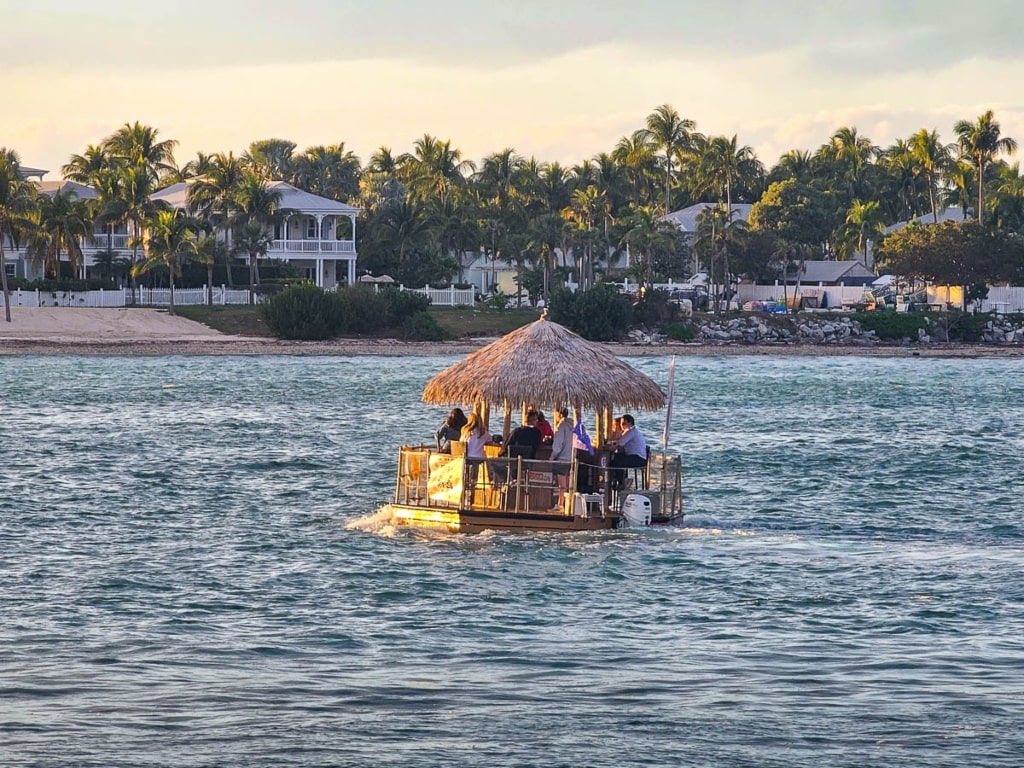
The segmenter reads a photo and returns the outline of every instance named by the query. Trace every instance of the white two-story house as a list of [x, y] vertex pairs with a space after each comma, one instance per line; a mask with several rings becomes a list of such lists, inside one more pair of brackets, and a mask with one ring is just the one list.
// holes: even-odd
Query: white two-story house
[[[304, 277], [327, 289], [355, 283], [357, 254], [355, 244], [357, 208], [303, 191], [286, 182], [276, 181], [269, 184], [269, 188], [281, 194], [280, 206], [285, 212], [282, 222], [273, 226], [273, 238], [268, 251], [268, 257], [290, 262], [302, 272]], [[183, 182], [166, 188], [152, 195], [150, 199], [163, 201], [174, 209], [187, 208], [188, 182]]]
[[[355, 240], [357, 208], [303, 191], [283, 181], [271, 182], [269, 187], [281, 193], [280, 207], [286, 212], [281, 223], [274, 225], [267, 257], [289, 262], [299, 269], [305, 278], [324, 288], [353, 284], [356, 280], [356, 251]], [[123, 223], [110, 227], [97, 224], [92, 238], [82, 242], [84, 278], [96, 264], [96, 256], [100, 251], [113, 250], [123, 257], [131, 255], [132, 225]], [[79, 199], [92, 200], [98, 196], [91, 187], [71, 181], [42, 181], [45, 170], [22, 167], [22, 175], [35, 181], [41, 193], [53, 195], [57, 190], [72, 191]], [[42, 277], [42, 265], [29, 259], [23, 246], [17, 250], [12, 242], [4, 242], [8, 276], [31, 280]], [[151, 196], [152, 201], [160, 200], [174, 209], [186, 209], [189, 183], [184, 181], [161, 190]], [[245, 263], [246, 257], [238, 256], [239, 262]]]

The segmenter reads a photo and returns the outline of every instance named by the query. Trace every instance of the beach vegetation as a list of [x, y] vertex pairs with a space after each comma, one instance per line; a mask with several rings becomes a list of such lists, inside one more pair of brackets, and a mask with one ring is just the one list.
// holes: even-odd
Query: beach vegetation
[[[607, 150], [568, 164], [522, 155], [511, 145], [470, 160], [451, 138], [421, 134], [406, 151], [382, 145], [364, 161], [341, 142], [304, 148], [283, 136], [254, 140], [242, 153], [202, 152], [180, 165], [174, 158], [175, 143], [150, 126], [131, 121], [68, 159], [63, 177], [92, 187], [95, 200], [76, 200], [69, 191], [32, 197], [15, 232], [8, 220], [8, 241], [31, 247], [51, 277], [60, 277], [64, 263], [80, 278], [80, 244], [93, 238], [106, 254], [90, 267], [93, 274], [114, 282], [128, 273], [133, 290], [142, 271], [135, 270], [147, 229], [159, 220], [164, 206], [152, 201], [153, 192], [175, 183], [187, 182], [187, 213], [195, 219], [196, 252], [178, 264], [181, 286], [247, 283], [255, 290], [265, 280], [274, 228], [288, 216], [270, 182], [282, 180], [302, 190], [358, 207], [358, 273], [387, 274], [406, 286], [466, 283], [469, 264], [491, 273], [482, 291], [498, 282], [498, 270], [515, 272], [516, 289], [509, 306], [548, 300], [567, 285], [584, 294], [598, 284], [629, 279], [646, 285], [707, 271], [713, 295], [728, 297], [741, 279], [768, 281], [796, 274], [808, 259], [875, 259], [899, 277], [940, 281], [954, 278], [969, 286], [1016, 280], [1020, 272], [1012, 239], [1024, 234], [1024, 176], [1007, 158], [1018, 148], [991, 111], [954, 123], [951, 143], [933, 128], [921, 128], [882, 147], [852, 125], [837, 126], [818, 147], [791, 149], [769, 165], [735, 134], [706, 134], [669, 104], [660, 104]], [[970, 262], [942, 265], [942, 257], [912, 259], [884, 234], [895, 224], [917, 218], [937, 224], [948, 206], [981, 226], [942, 233], [947, 253], [973, 253]], [[681, 232], [664, 214], [698, 203], [709, 205], [693, 232]], [[751, 206], [746, 222], [738, 213], [740, 204]], [[244, 261], [249, 277], [231, 266]], [[164, 279], [160, 268], [149, 279]]]
[[304, 284], [291, 287], [273, 296], [260, 305], [262, 317], [268, 328], [276, 335], [282, 338], [300, 340], [324, 340], [338, 337], [345, 331], [348, 324], [350, 307], [338, 294], [326, 291], [314, 285]]

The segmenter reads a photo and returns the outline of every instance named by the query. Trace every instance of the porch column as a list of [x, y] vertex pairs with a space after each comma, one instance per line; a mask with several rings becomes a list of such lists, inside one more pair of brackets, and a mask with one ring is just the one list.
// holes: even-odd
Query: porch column
[[347, 279], [348, 285], [354, 285], [356, 281], [356, 258], [347, 259]]
[[316, 282], [317, 286], [323, 288], [324, 286], [324, 262], [322, 258], [318, 257], [317, 262], [316, 272], [317, 276]]

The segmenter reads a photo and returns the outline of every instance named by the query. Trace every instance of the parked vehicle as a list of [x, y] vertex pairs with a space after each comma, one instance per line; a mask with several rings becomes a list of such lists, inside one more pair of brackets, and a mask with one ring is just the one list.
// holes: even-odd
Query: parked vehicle
[[669, 301], [679, 305], [685, 300], [690, 301], [693, 311], [707, 311], [709, 304], [709, 296], [707, 288], [701, 285], [697, 285], [687, 288], [673, 290], [670, 294]]

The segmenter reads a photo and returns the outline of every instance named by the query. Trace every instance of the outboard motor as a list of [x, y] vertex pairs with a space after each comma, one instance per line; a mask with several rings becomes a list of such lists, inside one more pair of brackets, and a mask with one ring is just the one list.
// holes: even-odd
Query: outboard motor
[[627, 495], [623, 501], [621, 511], [621, 520], [625, 522], [626, 527], [646, 527], [651, 525], [652, 513], [652, 504], [648, 497], [636, 493]]

